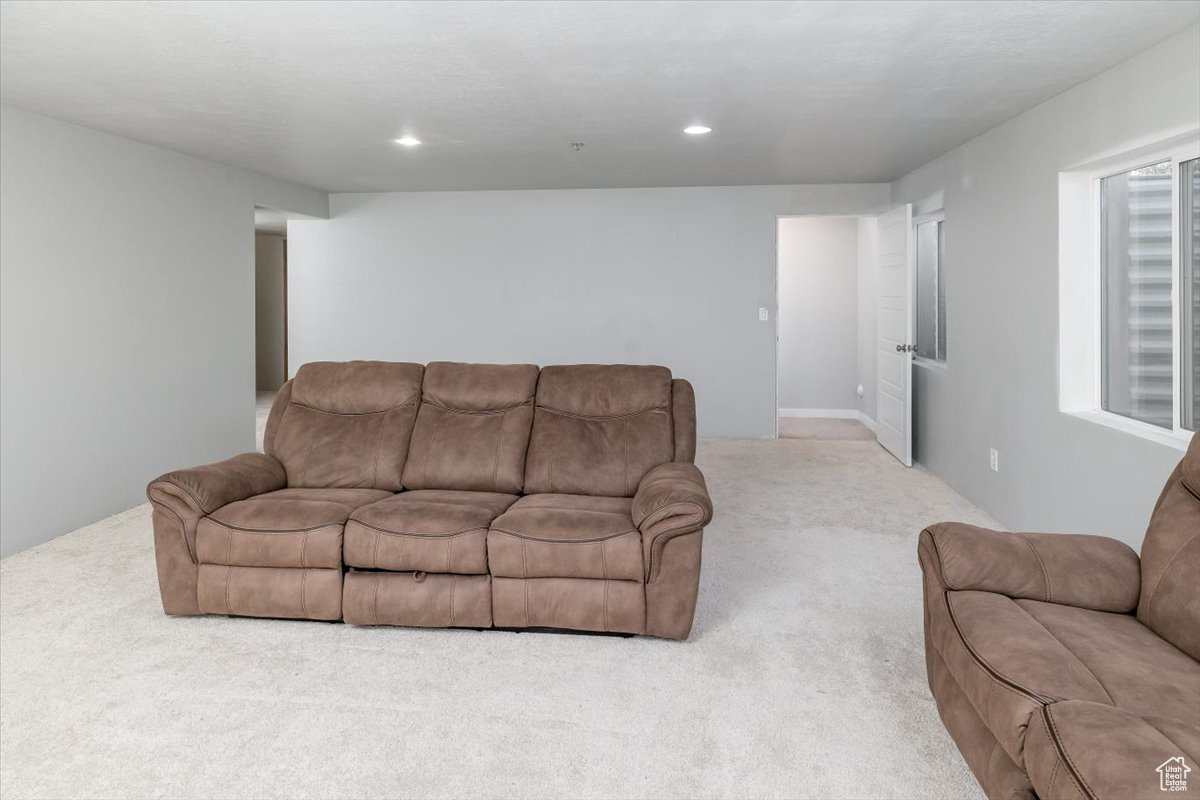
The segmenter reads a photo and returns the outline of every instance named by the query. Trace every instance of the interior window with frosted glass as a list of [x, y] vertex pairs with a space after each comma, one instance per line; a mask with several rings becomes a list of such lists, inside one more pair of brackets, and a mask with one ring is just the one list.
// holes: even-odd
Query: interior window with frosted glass
[[1169, 429], [1173, 426], [1174, 381], [1173, 377], [1172, 274], [1173, 267], [1172, 234], [1173, 180], [1170, 160], [1103, 178], [1100, 182], [1101, 219], [1100, 248], [1102, 291], [1102, 331], [1101, 398], [1103, 410]]

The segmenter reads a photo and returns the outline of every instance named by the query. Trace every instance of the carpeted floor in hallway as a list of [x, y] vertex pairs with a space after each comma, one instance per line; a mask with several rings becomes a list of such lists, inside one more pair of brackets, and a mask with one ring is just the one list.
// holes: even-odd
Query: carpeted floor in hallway
[[159, 606], [148, 506], [141, 506], [0, 561], [0, 795], [7, 797], [600, 797], [979, 798], [983, 796], [939, 721], [924, 676], [916, 537], [923, 524], [948, 518], [989, 525], [986, 515], [921, 468], [905, 469], [872, 441], [703, 440], [698, 460], [707, 475], [717, 514], [705, 536], [702, 586], [694, 632], [687, 643], [572, 635], [373, 628], [321, 623], [203, 617], [167, 619]]

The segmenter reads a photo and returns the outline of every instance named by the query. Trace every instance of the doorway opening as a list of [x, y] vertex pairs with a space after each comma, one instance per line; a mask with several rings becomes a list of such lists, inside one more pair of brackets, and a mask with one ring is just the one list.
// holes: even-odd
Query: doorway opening
[[254, 210], [255, 245], [255, 383], [256, 431], [258, 447], [261, 451], [266, 419], [275, 396], [284, 382], [292, 376], [288, 353], [288, 226], [291, 221], [311, 218], [287, 212], [256, 206]]
[[876, 412], [876, 298], [875, 294], [877, 218], [865, 215], [780, 216], [777, 234], [777, 308], [776, 312], [777, 436], [781, 438], [858, 440], [874, 440]]

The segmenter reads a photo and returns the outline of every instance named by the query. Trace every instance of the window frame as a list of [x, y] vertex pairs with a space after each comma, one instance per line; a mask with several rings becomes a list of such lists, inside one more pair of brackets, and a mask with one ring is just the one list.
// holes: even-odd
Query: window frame
[[[1182, 164], [1196, 160], [1200, 170], [1200, 143], [1190, 151], [1194, 154], [1191, 159], [1185, 156], [1172, 164], [1176, 178], [1173, 188], [1173, 231], [1179, 235], [1179, 241], [1174, 248], [1173, 258], [1178, 262], [1174, 271], [1173, 314], [1173, 331], [1175, 335], [1174, 386], [1176, 407], [1175, 414], [1175, 428], [1200, 434], [1200, 414], [1192, 420], [1194, 428], [1183, 427], [1184, 413], [1189, 413], [1183, 390], [1185, 382], [1190, 383], [1193, 409], [1196, 403], [1195, 395], [1200, 394], [1200, 384], [1195, 381], [1195, 366], [1184, 363], [1185, 341], [1191, 348], [1198, 345], [1192, 339], [1196, 312], [1195, 284], [1200, 275], [1191, 276], [1190, 286], [1183, 271], [1188, 267], [1183, 258], [1186, 241], [1193, 257], [1197, 255], [1194, 251], [1193, 231], [1184, 229], [1183, 211], [1184, 204]], [[1193, 354], [1193, 358], [1200, 358], [1199, 352]]]
[[[944, 208], [912, 217], [912, 246], [912, 306], [914, 341], [916, 336], [918, 308], [917, 291], [919, 286], [917, 250], [917, 229], [919, 225], [935, 222], [942, 224], [940, 233], [941, 243], [938, 254], [937, 279], [939, 283], [945, 278], [942, 261], [945, 254], [945, 231], [946, 217]], [[942, 359], [930, 358], [920, 355], [914, 349], [912, 357], [912, 364], [927, 368], [945, 370], [948, 366], [948, 356]], [[935, 293], [935, 321], [942, 311], [937, 293]], [[949, 338], [947, 334], [946, 345], [947, 354], [949, 349]], [[949, 316], [947, 308], [947, 326]]]
[[[1099, 161], [1076, 171], [1060, 173], [1060, 410], [1071, 415], [1184, 450], [1194, 433], [1182, 427], [1182, 361], [1183, 357], [1181, 291], [1183, 273], [1182, 254], [1181, 163], [1200, 158], [1200, 143], [1193, 132], [1167, 143], [1143, 148]], [[1171, 213], [1172, 425], [1169, 429], [1103, 409], [1103, 348], [1104, 334], [1103, 207], [1102, 180], [1134, 169], [1170, 161], [1172, 186]], [[1080, 371], [1066, 368], [1072, 352], [1089, 354], [1086, 392], [1080, 391]], [[1066, 293], [1085, 284], [1090, 287], [1086, 310], [1074, 304]], [[1072, 255], [1085, 255], [1086, 276], [1070, 276]], [[1086, 188], [1086, 222], [1071, 204], [1082, 197]], [[1087, 342], [1069, 341], [1081, 331], [1086, 331]], [[1078, 235], [1086, 235], [1086, 248], [1080, 253]], [[1087, 317], [1087, 327], [1078, 325], [1080, 317]]]

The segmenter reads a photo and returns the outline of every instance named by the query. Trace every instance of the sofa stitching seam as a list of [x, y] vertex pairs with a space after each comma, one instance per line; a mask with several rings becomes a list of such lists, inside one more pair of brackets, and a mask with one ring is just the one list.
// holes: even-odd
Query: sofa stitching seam
[[1057, 727], [1052, 716], [1051, 708], [1048, 704], [1042, 711], [1043, 722], [1047, 727], [1047, 732], [1059, 755], [1065, 762], [1071, 777], [1075, 779], [1077, 790], [1081, 787], [1086, 791], [1080, 792], [1090, 800], [1095, 797], [1095, 793], [1088, 784], [1076, 767], [1058, 733]]
[[[1048, 785], [1049, 791], [1053, 791], [1054, 784], [1062, 764], [1062, 760], [1058, 758], [1055, 758], [1053, 767], [1049, 778]], [[1043, 717], [1043, 729], [1045, 729], [1045, 722]]]
[[286, 535], [298, 533], [305, 533], [322, 529], [342, 527], [344, 523], [333, 522], [301, 528], [279, 529], [272, 529], [250, 528], [225, 523], [212, 517], [208, 517], [209, 520], [230, 532], [237, 531], [241, 533], [269, 535]]
[[608, 632], [610, 628], [609, 617], [609, 582], [606, 578], [604, 582], [604, 598], [603, 605], [604, 615], [603, 613], [604, 628], [605, 632]]
[[186, 494], [188, 498], [192, 500], [202, 515], [207, 515], [216, 509], [209, 510], [200, 500], [194, 491], [177, 480], [172, 478], [155, 480], [155, 483], [164, 483], [176, 487]]
[[989, 779], [989, 784], [992, 772], [992, 768], [994, 764], [996, 753], [1001, 749], [998, 740], [996, 740], [990, 753], [985, 768], [985, 774]]
[[302, 613], [305, 618], [309, 618], [306, 599], [306, 586], [308, 571], [307, 569], [301, 569], [301, 607]]
[[[648, 524], [652, 525], [674, 514], [662, 514], [663, 511], [667, 511], [678, 506], [683, 508], [682, 513], [689, 513], [686, 509], [689, 505], [702, 520], [706, 512], [702, 504], [694, 500], [684, 500], [671, 498], [652, 506], [642, 515], [640, 520], [633, 520], [640, 527]], [[662, 515], [657, 519], [651, 519], [660, 514]]]
[[493, 458], [493, 466], [491, 486], [494, 491], [497, 486], [497, 479], [499, 463], [500, 446], [503, 440], [504, 431], [504, 427], [508, 417], [507, 413], [502, 415], [494, 447]]
[[548, 491], [553, 493], [554, 487], [553, 477], [555, 460], [557, 457], [557, 451], [562, 429], [562, 419], [556, 417], [556, 423], [554, 429], [554, 436], [550, 453], [550, 457], [547, 462], [546, 475], [546, 482]]
[[566, 410], [539, 404], [536, 409], [543, 410], [556, 416], [591, 421], [607, 421], [626, 420], [654, 413], [664, 413], [668, 412], [668, 406], [653, 406], [638, 411], [619, 414], [605, 414], [595, 415], [572, 412]]
[[1105, 694], [1108, 699], [1109, 704], [1116, 706], [1116, 702], [1104, 685], [1087, 664], [1049, 628], [1018, 603], [1013, 603], [1035, 624], [1041, 628], [1079, 663], [1089, 674]]
[[504, 415], [516, 410], [532, 405], [532, 399], [526, 400], [520, 403], [497, 409], [465, 409], [450, 407], [427, 399], [423, 399], [423, 404], [448, 413], [470, 416], [481, 416]]
[[1021, 541], [1029, 548], [1038, 564], [1042, 573], [1045, 587], [1045, 602], [1052, 602], [1052, 589], [1049, 574], [1045, 564], [1040, 554], [1029, 538], [1023, 535], [1017, 534]]
[[[682, 516], [686, 515], [690, 518], [694, 515], [697, 520], [703, 520], [706, 512], [703, 506], [692, 500], [682, 500], [664, 504], [643, 516], [641, 520], [635, 523], [640, 528], [652, 526], [673, 516]], [[663, 514], [662, 512], [678, 507], [685, 509], [681, 514]], [[689, 513], [686, 509], [689, 505], [694, 511]]]
[[1047, 704], [1047, 699], [1031, 691], [1019, 686], [1016, 682], [1005, 677], [977, 653], [967, 640], [963, 633], [949, 599], [949, 592], [944, 592], [947, 611], [958, 638], [967, 652], [972, 658], [994, 682], [1013, 693], [1023, 698], [1044, 706]]
[[[529, 627], [529, 587], [530, 583], [527, 579], [523, 581], [524, 601], [524, 609], [525, 625]], [[522, 542], [522, 568], [523, 576], [527, 578], [528, 574], [524, 542]]]
[[503, 529], [493, 527], [487, 530], [523, 540], [553, 544], [590, 544], [601, 543], [624, 536], [638, 533], [637, 529], [630, 529], [607, 535], [585, 539], [579, 539], [567, 540], [546, 538], [523, 534]]
[[378, 477], [378, 468], [382, 445], [383, 432], [386, 426], [387, 418], [387, 412], [380, 417], [379, 433], [378, 431], [374, 460], [372, 478], [372, 485], [377, 488], [379, 484]]
[[443, 414], [438, 420], [427, 444], [425, 450], [422, 467], [422, 483], [427, 486], [429, 482], [428, 476], [430, 457], [434, 445], [446, 418]]
[[943, 561], [937, 541], [938, 537], [936, 532], [929, 528], [931, 534], [929, 538], [932, 546], [934, 556], [936, 557], [938, 574], [944, 588], [959, 592], [960, 588], [951, 582], [945, 572]]
[[303, 486], [306, 482], [307, 473], [311, 459], [311, 455], [317, 436], [317, 430], [310, 433], [308, 446], [306, 449], [299, 484]]
[[155, 504], [159, 509], [168, 513], [174, 517], [178, 521], [180, 528], [180, 537], [183, 539], [185, 547], [188, 551], [190, 557], [193, 564], [198, 563], [198, 558], [193, 545], [188, 543], [186, 532], [186, 524], [183, 518], [179, 513], [163, 504]]
[[650, 556], [651, 564], [646, 564], [647, 581], [651, 582], [657, 578], [658, 569], [652, 569], [651, 563], [655, 568], [660, 567], [661, 555], [666, 543], [671, 539], [688, 532], [703, 530], [703, 526], [697, 526], [690, 520], [685, 523], [671, 527], [657, 533], [650, 541], [651, 549]]
[[379, 605], [378, 602], [378, 596], [382, 578], [382, 573], [376, 573], [372, 607], [372, 617], [375, 625], [379, 625], [378, 614]]
[[373, 411], [363, 412], [344, 412], [324, 410], [295, 400], [289, 401], [289, 406], [293, 405], [313, 412], [330, 416], [340, 416], [347, 417], [380, 415], [385, 414], [413, 405], [419, 397], [415, 395], [405, 401], [396, 405], [386, 408]]
[[[622, 512], [593, 509], [549, 506], [538, 506], [534, 507], [514, 508], [511, 510], [515, 512], [536, 511], [558, 511], [571, 513], [590, 514], [601, 514], [611, 516], [619, 516], [623, 519], [628, 518], [632, 523], [632, 517]], [[526, 495], [527, 498], [533, 495]]]
[[629, 442], [628, 419], [625, 419], [622, 424], [622, 434], [624, 446], [624, 458], [622, 484], [625, 493], [629, 495]]
[[1147, 593], [1146, 610], [1146, 618], [1148, 622], [1152, 617], [1152, 612], [1153, 602], [1159, 586], [1170, 568], [1183, 551], [1194, 540], [1200, 536], [1200, 530], [1197, 533], [1190, 537], [1181, 545], [1167, 562], [1159, 573], [1154, 582], [1154, 587]]
[[351, 522], [379, 533], [401, 536], [418, 536], [428, 538], [449, 538], [461, 536], [469, 533], [488, 530], [488, 526], [477, 526], [461, 530], [443, 533], [434, 533], [383, 528], [359, 519], [351, 519], [347, 524]]

